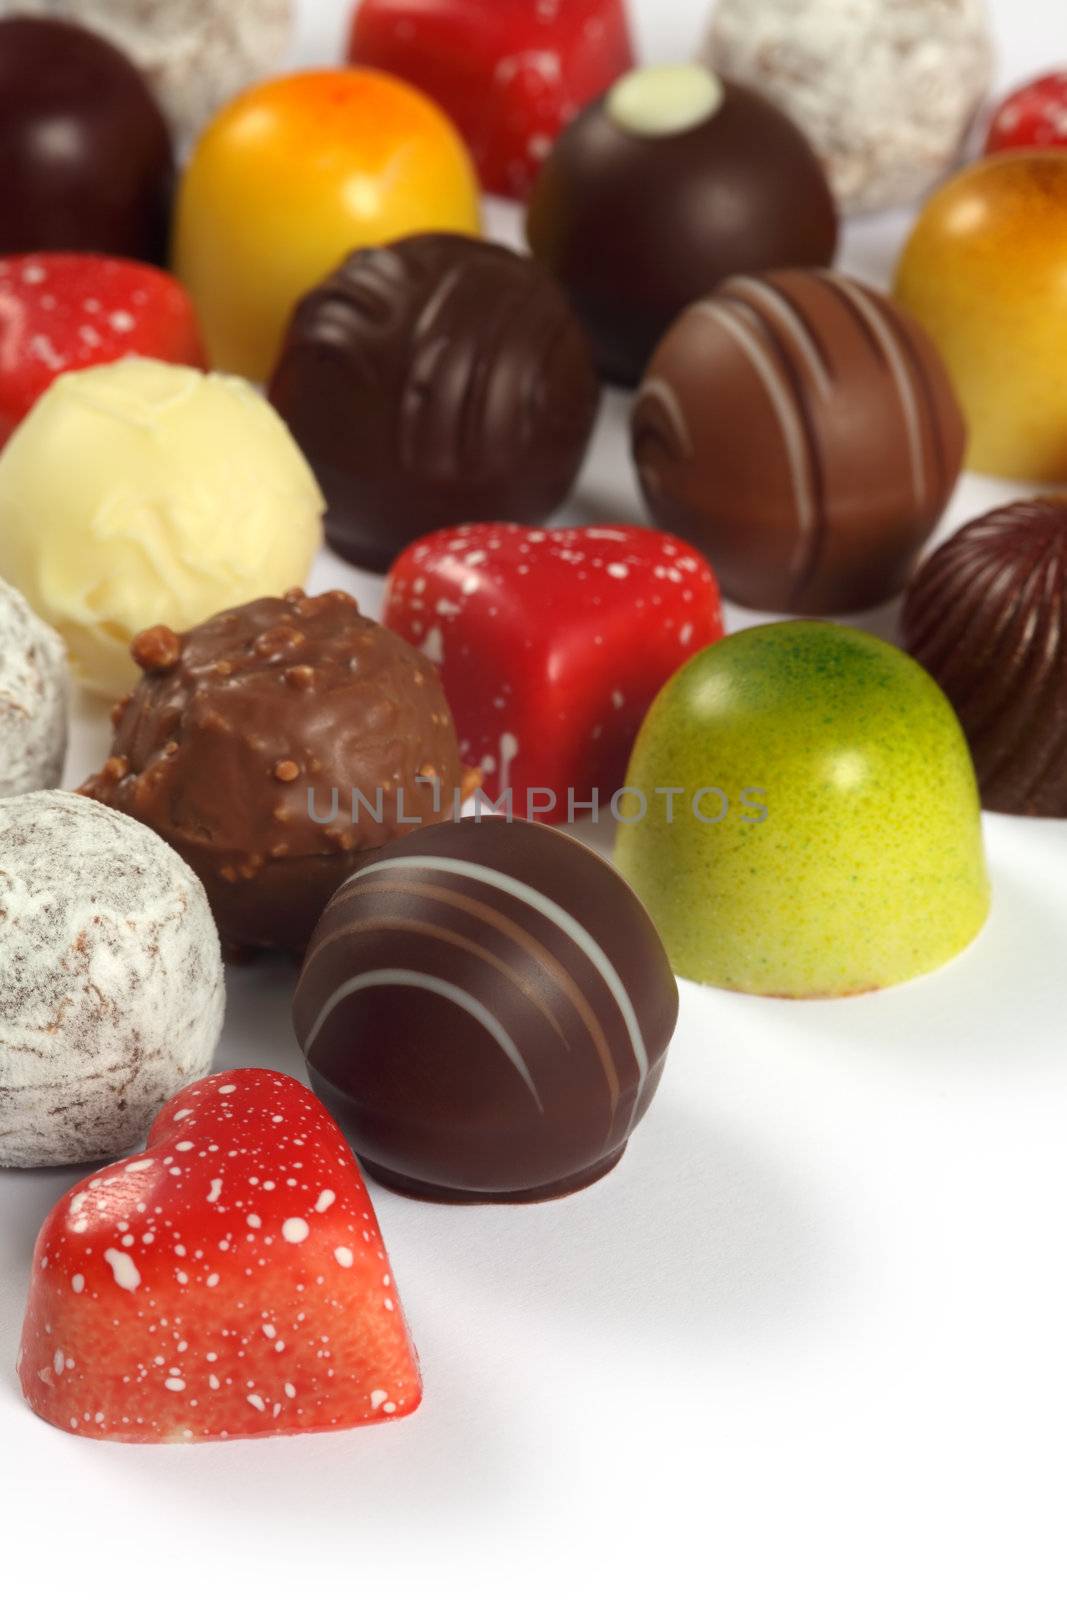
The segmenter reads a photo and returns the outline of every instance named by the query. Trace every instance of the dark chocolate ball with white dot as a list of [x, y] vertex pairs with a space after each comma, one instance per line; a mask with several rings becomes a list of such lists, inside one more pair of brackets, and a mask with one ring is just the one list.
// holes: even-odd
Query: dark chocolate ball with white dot
[[533, 255], [558, 278], [591, 338], [602, 377], [625, 385], [636, 385], [656, 345], [681, 311], [732, 275], [781, 267], [830, 265], [837, 243], [837, 213], [824, 173], [807, 140], [794, 123], [761, 95], [717, 76], [698, 63], [641, 68], [620, 79], [608, 94], [583, 111], [562, 134], [545, 162], [531, 198], [526, 230]]

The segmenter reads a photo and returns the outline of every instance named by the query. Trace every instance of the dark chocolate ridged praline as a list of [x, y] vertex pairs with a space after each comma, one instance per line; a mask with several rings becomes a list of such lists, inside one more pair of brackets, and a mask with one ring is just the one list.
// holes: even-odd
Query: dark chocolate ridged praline
[[358, 250], [298, 304], [268, 392], [313, 468], [327, 500], [326, 537], [341, 554], [364, 568], [385, 572], [404, 546], [438, 528], [482, 521], [542, 522], [566, 499], [585, 457], [599, 402], [599, 386], [588, 341], [556, 283], [537, 263], [502, 246], [453, 234], [416, 235], [385, 248]]
[[315, 931], [296, 992], [293, 1016], [312, 1085], [345, 1128], [368, 1170], [389, 1186], [422, 1198], [450, 1201], [532, 1201], [569, 1193], [600, 1178], [615, 1165], [656, 1090], [677, 1018], [678, 992], [659, 936], [637, 897], [605, 861], [569, 836], [543, 825], [485, 816], [426, 828], [376, 854], [334, 897]]
[[182, 635], [160, 626], [137, 636], [130, 651], [144, 674], [137, 687], [113, 712], [115, 729], [110, 758], [81, 791], [140, 820], [170, 844], [201, 877], [227, 953], [272, 947], [302, 954], [324, 905], [370, 850], [453, 811], [475, 776], [462, 767], [454, 726], [435, 667], [413, 646], [359, 613], [354, 598], [338, 590], [311, 597], [295, 589], [281, 598], [264, 598], [219, 614]]
[[919, 549], [934, 529], [958, 480], [965, 444], [965, 425], [943, 364], [926, 334], [906, 312], [880, 293], [838, 273], [796, 270], [733, 278], [683, 313], [658, 348], [636, 399], [632, 419], [633, 451], [644, 495], [657, 524], [697, 545], [712, 563], [727, 597], [757, 610], [820, 615], [859, 612], [887, 601], [902, 590]]
[[0, 255], [49, 250], [85, 251], [136, 258], [160, 265], [166, 263], [174, 174], [170, 135], [160, 110], [141, 74], [120, 50], [90, 30], [57, 20], [18, 16], [0, 21]]
[[1047, 497], [1008, 504], [971, 522], [931, 554], [919, 568], [907, 590], [901, 623], [904, 646], [938, 682], [958, 714], [971, 748], [984, 807], [988, 810], [1039, 817], [1067, 818], [1067, 498]]
[[630, 387], [637, 383], [659, 339], [687, 304], [712, 291], [727, 276], [784, 267], [829, 265], [835, 256], [838, 228], [836, 209], [823, 169], [802, 132], [763, 96], [729, 81], [712, 79], [719, 104], [695, 124], [668, 135], [648, 136], [619, 120], [612, 93], [582, 112], [557, 140], [538, 177], [527, 218], [527, 237], [534, 255], [559, 279], [592, 339], [599, 370], [606, 380]]

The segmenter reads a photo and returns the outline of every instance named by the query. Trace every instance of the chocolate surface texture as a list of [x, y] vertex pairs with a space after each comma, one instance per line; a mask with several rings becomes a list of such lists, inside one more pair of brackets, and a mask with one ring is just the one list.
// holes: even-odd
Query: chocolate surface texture
[[230, 949], [269, 947], [301, 951], [329, 897], [369, 850], [453, 810], [455, 791], [470, 782], [460, 763], [453, 723], [433, 666], [409, 644], [359, 614], [354, 599], [338, 591], [312, 597], [296, 591], [219, 614], [182, 636], [160, 627], [139, 635], [132, 650], [145, 675], [131, 696], [116, 706], [112, 756], [82, 791], [147, 823], [180, 853], [203, 881], [224, 942]]
[[788, 118], [755, 92], [705, 75], [715, 91], [693, 111], [698, 120], [676, 132], [648, 134], [633, 126], [627, 107], [613, 113], [610, 96], [590, 107], [565, 131], [549, 155], [531, 199], [526, 232], [534, 255], [558, 277], [592, 338], [602, 376], [615, 383], [636, 385], [659, 339], [682, 310], [732, 275], [781, 267], [830, 265], [837, 243], [837, 214], [823, 171], [803, 135]]
[[958, 714], [971, 748], [984, 806], [990, 810], [1033, 816], [1067, 818], [1067, 497], [1014, 502], [972, 521], [928, 557], [910, 584], [902, 614], [903, 643], [939, 683]]
[[327, 537], [340, 553], [362, 566], [383, 572], [406, 544], [441, 527], [481, 520], [542, 521], [565, 499], [582, 464], [595, 418], [600, 393], [587, 341], [556, 284], [536, 263], [503, 247], [450, 234], [424, 234], [385, 248], [357, 252], [297, 306], [269, 393], [314, 469], [328, 502]]
[[162, 115], [142, 76], [120, 51], [87, 29], [55, 20], [16, 17], [0, 21], [0, 254], [48, 250], [94, 251], [163, 264], [166, 260], [174, 172], [170, 136]]
[[678, 992], [660, 940], [638, 899], [604, 861], [572, 838], [538, 824], [483, 817], [426, 829], [377, 853], [335, 896], [314, 934], [295, 997], [294, 1022], [314, 1086], [346, 1128], [367, 1169], [396, 1189], [434, 1200], [526, 1201], [567, 1193], [598, 1179], [615, 1164], [655, 1092], [677, 1016]]
[[837, 614], [861, 611], [886, 601], [902, 589], [917, 551], [936, 525], [959, 476], [965, 441], [964, 423], [940, 358], [916, 322], [885, 296], [837, 273], [795, 271], [736, 278], [683, 313], [657, 351], [636, 400], [632, 422], [633, 449], [646, 501], [659, 525], [695, 543], [710, 558], [727, 596], [761, 610]]

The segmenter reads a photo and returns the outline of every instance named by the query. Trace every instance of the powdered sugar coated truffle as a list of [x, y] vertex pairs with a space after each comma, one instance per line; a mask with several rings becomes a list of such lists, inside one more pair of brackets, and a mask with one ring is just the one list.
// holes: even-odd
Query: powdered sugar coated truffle
[[219, 106], [249, 84], [279, 70], [293, 32], [294, 0], [0, 0], [0, 14], [28, 12], [68, 20], [98, 32], [124, 51], [146, 75], [180, 140], [194, 136]]
[[0, 798], [52, 787], [60, 781], [67, 743], [69, 690], [66, 650], [61, 637], [37, 616], [17, 590], [0, 580]]
[[222, 1023], [225, 990], [218, 938], [202, 886], [173, 850], [141, 824], [82, 796], [53, 790], [0, 801], [0, 1166], [27, 1167], [104, 1159], [126, 1151], [142, 1138], [159, 1108], [177, 1089], [209, 1071]]
[[993, 53], [985, 0], [752, 0], [718, 0], [704, 56], [715, 69], [766, 94], [799, 124], [822, 157], [841, 207], [851, 213], [913, 202], [953, 164], [992, 78]]

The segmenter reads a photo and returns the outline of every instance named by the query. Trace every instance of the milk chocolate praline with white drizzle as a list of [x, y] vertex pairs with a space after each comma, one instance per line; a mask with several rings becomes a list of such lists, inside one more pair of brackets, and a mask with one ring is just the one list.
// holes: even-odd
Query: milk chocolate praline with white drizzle
[[310, 1082], [345, 1127], [367, 1170], [389, 1186], [421, 1198], [446, 1201], [533, 1201], [570, 1193], [597, 1180], [614, 1167], [656, 1090], [677, 1018], [678, 992], [659, 936], [636, 896], [604, 860], [568, 836], [539, 824], [484, 817], [430, 827], [382, 849], [336, 893], [313, 935], [294, 1001], [294, 1026], [308, 1063]]
[[937, 681], [957, 713], [971, 749], [985, 809], [1028, 816], [1067, 818], [1067, 497], [1044, 497], [1007, 504], [970, 522], [923, 561], [907, 590], [901, 622], [904, 645]]
[[112, 756], [81, 791], [138, 819], [161, 835], [200, 876], [228, 953], [274, 947], [301, 953], [330, 895], [372, 848], [454, 811], [454, 794], [469, 789], [476, 776], [461, 765], [454, 725], [434, 666], [408, 643], [360, 614], [352, 596], [337, 590], [312, 597], [294, 589], [281, 598], [266, 598], [220, 613], [182, 635], [160, 626], [138, 635], [131, 652], [144, 674], [134, 693], [115, 707]]
[[758, 610], [815, 614], [858, 612], [889, 600], [903, 588], [919, 548], [936, 526], [959, 477], [965, 442], [964, 423], [945, 369], [929, 338], [908, 313], [879, 292], [837, 273], [794, 270], [733, 278], [683, 313], [657, 349], [635, 402], [632, 420], [633, 450], [645, 497], [658, 525], [696, 544], [711, 561], [727, 597]]

